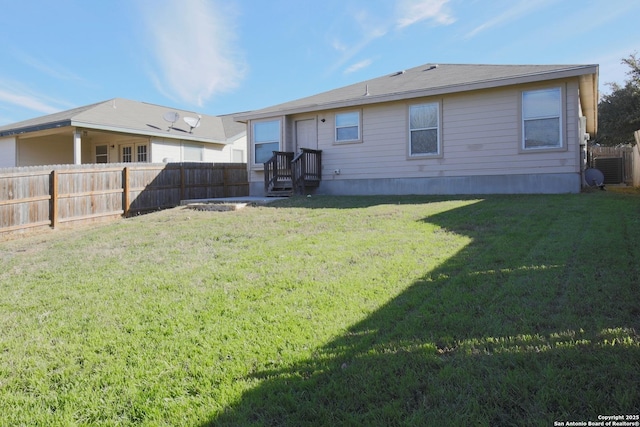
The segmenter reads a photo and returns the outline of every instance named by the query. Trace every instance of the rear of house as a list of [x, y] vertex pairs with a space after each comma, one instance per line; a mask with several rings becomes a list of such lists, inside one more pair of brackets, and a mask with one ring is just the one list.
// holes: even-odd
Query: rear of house
[[320, 194], [464, 194], [515, 193], [575, 193], [581, 190], [587, 138], [596, 131], [598, 65], [532, 66], [475, 65], [442, 65], [428, 64], [325, 93], [236, 116], [236, 120], [248, 123], [248, 161], [251, 195], [269, 194], [269, 188], [265, 186], [265, 164], [274, 151], [299, 152], [303, 147], [321, 152], [321, 180], [315, 192]]

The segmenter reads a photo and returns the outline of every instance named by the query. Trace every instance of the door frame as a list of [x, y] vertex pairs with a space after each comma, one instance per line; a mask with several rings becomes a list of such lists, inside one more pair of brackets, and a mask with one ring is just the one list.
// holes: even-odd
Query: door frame
[[[306, 148], [316, 150], [318, 149], [318, 122], [317, 117], [313, 116], [314, 117], [305, 117], [294, 120], [294, 126], [295, 148], [296, 153], [301, 148]], [[302, 144], [300, 143], [298, 135], [298, 124], [301, 122], [312, 122], [313, 135], [311, 139], [313, 139], [311, 144], [306, 143], [306, 141]]]

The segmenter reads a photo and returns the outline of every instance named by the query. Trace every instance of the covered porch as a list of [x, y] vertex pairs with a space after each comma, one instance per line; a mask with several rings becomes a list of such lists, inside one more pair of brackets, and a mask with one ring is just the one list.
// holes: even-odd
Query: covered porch
[[15, 136], [15, 166], [31, 166], [47, 164], [76, 164], [99, 163], [132, 162], [146, 162], [150, 160], [150, 142], [149, 137], [73, 127], [50, 129]]

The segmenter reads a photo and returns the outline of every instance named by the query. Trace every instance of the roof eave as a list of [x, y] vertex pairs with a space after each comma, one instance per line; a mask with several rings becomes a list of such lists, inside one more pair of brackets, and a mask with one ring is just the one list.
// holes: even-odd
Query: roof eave
[[239, 133], [228, 138], [227, 139], [227, 144], [232, 144], [236, 141], [242, 138], [247, 136], [247, 132], [245, 131], [240, 133]]
[[205, 137], [201, 137], [190, 134], [171, 134], [170, 131], [164, 132], [143, 131], [138, 129], [131, 129], [113, 126], [77, 121], [71, 121], [69, 125], [71, 126], [88, 129], [120, 133], [139, 135], [169, 139], [173, 139], [223, 145], [229, 145], [229, 142]]
[[593, 74], [581, 76], [580, 81], [580, 100], [583, 112], [583, 113], [587, 118], [587, 126], [586, 131], [593, 137], [597, 134], [598, 128], [598, 111], [599, 91], [598, 87], [599, 79], [599, 73], [597, 70]]
[[66, 127], [71, 126], [71, 120], [62, 120], [56, 122], [46, 123], [18, 128], [9, 129], [4, 131], [0, 131], [0, 137], [18, 136], [23, 134], [36, 132]]
[[258, 111], [245, 113], [234, 116], [234, 120], [245, 123], [249, 120], [263, 119], [276, 116], [280, 116], [332, 109], [336, 109], [409, 99], [426, 97], [493, 88], [520, 84], [582, 76], [589, 74], [598, 74], [598, 65], [585, 66], [569, 68], [564, 70], [553, 71], [506, 78], [486, 80], [462, 84], [443, 86], [419, 90], [408, 91], [382, 95], [363, 95], [362, 97], [325, 103], [312, 104], [277, 110], [270, 110], [262, 113]]

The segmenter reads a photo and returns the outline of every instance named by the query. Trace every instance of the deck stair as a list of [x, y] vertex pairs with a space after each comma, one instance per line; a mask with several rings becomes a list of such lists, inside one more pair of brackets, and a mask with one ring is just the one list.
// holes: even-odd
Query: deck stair
[[299, 153], [289, 152], [274, 151], [272, 156], [264, 165], [265, 195], [270, 196], [290, 196], [294, 194], [304, 194], [309, 191], [316, 188], [320, 185], [321, 177], [321, 150], [316, 150], [302, 148]]

